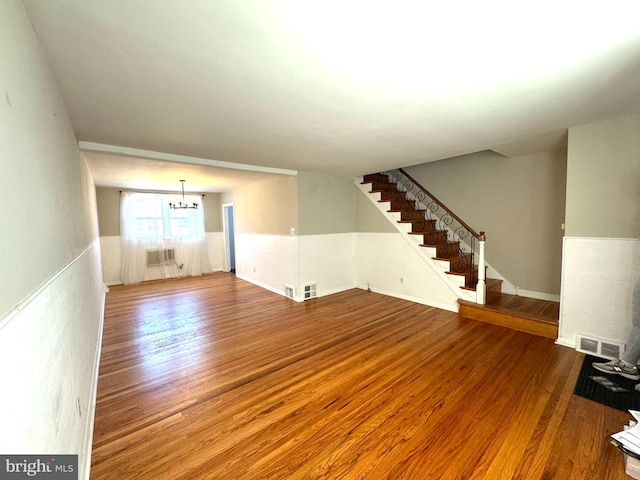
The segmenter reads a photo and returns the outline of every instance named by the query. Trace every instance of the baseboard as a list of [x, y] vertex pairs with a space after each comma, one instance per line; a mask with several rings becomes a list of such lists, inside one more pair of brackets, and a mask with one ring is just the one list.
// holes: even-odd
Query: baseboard
[[556, 339], [555, 343], [559, 345], [574, 349], [576, 348], [576, 344], [575, 339], [569, 339], [561, 336]]
[[364, 286], [358, 286], [358, 288], [381, 294], [392, 297], [401, 299], [435, 308], [453, 312], [454, 313], [458, 313], [459, 309], [459, 305], [456, 299], [453, 305], [437, 302], [430, 302], [416, 297], [395, 292], [389, 291], [383, 289], [363, 287]]
[[560, 295], [550, 294], [546, 293], [527, 290], [516, 288], [515, 291], [515, 295], [521, 296], [529, 298], [550, 301], [556, 302], [560, 303]]
[[93, 442], [93, 435], [95, 420], [95, 415], [97, 404], [97, 399], [98, 381], [103, 333], [106, 298], [106, 290], [102, 297], [102, 303], [96, 351], [92, 373], [92, 383], [93, 387], [90, 395], [89, 402], [90, 408], [88, 421], [85, 427], [89, 429], [84, 434], [85, 441], [83, 457], [85, 460], [84, 470], [79, 470], [85, 472], [84, 480], [90, 480], [91, 459]]
[[340, 293], [357, 287], [354, 285], [349, 285], [351, 286], [346, 286], [327, 290], [319, 291], [318, 292], [318, 297], [322, 297]]
[[[242, 280], [246, 281], [271, 292], [283, 296], [287, 298], [285, 290], [279, 290], [271, 286], [258, 281], [252, 278], [236, 273], [236, 277]], [[299, 302], [303, 301], [296, 298], [292, 299]]]

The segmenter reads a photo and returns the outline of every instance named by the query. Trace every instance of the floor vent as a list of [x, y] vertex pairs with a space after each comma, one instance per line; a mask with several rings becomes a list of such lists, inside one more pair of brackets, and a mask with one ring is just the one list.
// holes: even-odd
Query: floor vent
[[624, 351], [624, 346], [623, 344], [585, 336], [578, 334], [577, 337], [577, 343], [576, 350], [580, 351], [580, 352], [592, 355], [612, 359], [618, 359]]
[[285, 295], [289, 298], [294, 299], [294, 287], [289, 285], [285, 285]]
[[304, 300], [312, 299], [317, 297], [317, 291], [315, 282], [310, 284], [307, 284], [303, 286], [304, 292]]

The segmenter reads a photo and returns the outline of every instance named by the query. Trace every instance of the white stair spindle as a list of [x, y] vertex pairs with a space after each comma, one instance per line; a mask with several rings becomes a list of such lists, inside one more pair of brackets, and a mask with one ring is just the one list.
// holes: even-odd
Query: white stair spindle
[[478, 273], [478, 280], [476, 288], [476, 293], [477, 297], [476, 302], [478, 304], [486, 305], [486, 285], [485, 278], [486, 274], [485, 261], [485, 243], [486, 237], [485, 232], [480, 232], [478, 237], [479, 243]]

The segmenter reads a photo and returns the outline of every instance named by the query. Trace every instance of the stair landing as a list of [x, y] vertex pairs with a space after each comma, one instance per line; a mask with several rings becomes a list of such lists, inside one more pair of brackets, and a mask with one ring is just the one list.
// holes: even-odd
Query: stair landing
[[537, 335], [549, 338], [558, 339], [559, 311], [560, 303], [551, 301], [534, 299], [510, 294], [499, 293], [492, 297], [489, 304], [481, 305], [459, 299], [460, 308], [459, 313], [463, 317], [494, 324]]

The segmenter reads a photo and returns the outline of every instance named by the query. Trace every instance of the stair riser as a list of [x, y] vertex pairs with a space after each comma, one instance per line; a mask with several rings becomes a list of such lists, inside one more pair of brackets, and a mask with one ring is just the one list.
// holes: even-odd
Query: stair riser
[[421, 219], [416, 221], [412, 221], [412, 232], [421, 232], [430, 233], [438, 231], [435, 226], [436, 220], [431, 220]]
[[376, 173], [378, 174], [369, 174], [364, 176], [363, 179], [363, 183], [364, 183], [377, 182], [375, 181], [389, 183], [387, 175]]
[[473, 306], [461, 305], [459, 313], [462, 316], [470, 319], [498, 325], [544, 337], [554, 339], [558, 338], [558, 326], [500, 312], [489, 311], [476, 308]]
[[407, 201], [405, 192], [400, 192], [396, 190], [385, 190], [379, 193], [381, 193], [381, 200], [390, 201]]
[[393, 192], [397, 192], [397, 186], [394, 184], [389, 184], [382, 182], [374, 182], [372, 183], [371, 184], [371, 191], [384, 192], [389, 191]]
[[[459, 243], [449, 243], [442, 245], [437, 245], [436, 248], [437, 254], [435, 255], [439, 258], [443, 258], [452, 259], [459, 257], [460, 254], [459, 249]], [[459, 271], [456, 273], [460, 273]]]
[[411, 212], [415, 211], [415, 202], [410, 201], [406, 200], [391, 200], [390, 203], [390, 210], [399, 210], [405, 212]]
[[412, 221], [414, 220], [419, 222], [425, 219], [425, 215], [424, 211], [420, 211], [413, 209], [411, 210], [403, 211], [401, 215], [401, 220], [404, 221]]
[[[423, 238], [423, 244], [428, 245], [445, 245], [449, 244], [447, 236], [447, 232], [441, 231], [432, 231], [427, 233], [411, 231], [412, 234], [421, 234]], [[455, 251], [458, 247], [458, 244], [455, 244]]]

